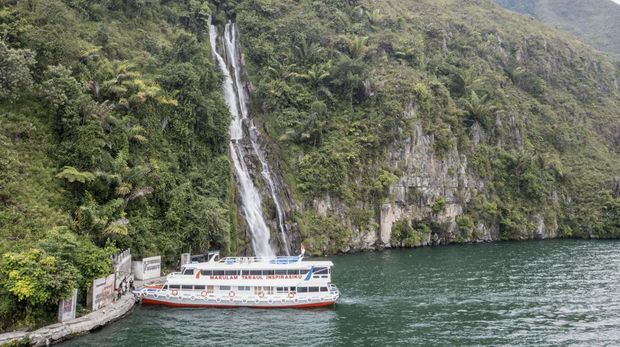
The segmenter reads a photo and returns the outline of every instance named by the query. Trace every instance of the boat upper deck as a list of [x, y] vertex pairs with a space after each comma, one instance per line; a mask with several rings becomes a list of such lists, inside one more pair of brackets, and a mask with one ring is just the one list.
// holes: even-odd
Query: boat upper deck
[[196, 269], [200, 270], [205, 269], [213, 270], [254, 269], [265, 270], [272, 269], [308, 269], [312, 267], [319, 268], [329, 268], [333, 266], [332, 261], [302, 261], [304, 257], [294, 256], [289, 256], [285, 257], [268, 258], [250, 257], [226, 257], [218, 260], [214, 257], [206, 262], [185, 264], [182, 268], [189, 269]]

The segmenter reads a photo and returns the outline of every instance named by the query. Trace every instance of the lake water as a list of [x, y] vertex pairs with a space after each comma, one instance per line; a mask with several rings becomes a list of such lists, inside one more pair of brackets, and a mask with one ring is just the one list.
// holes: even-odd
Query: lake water
[[157, 307], [139, 307], [128, 317], [96, 332], [68, 342], [62, 346], [198, 346], [217, 345], [312, 346], [355, 345], [364, 346], [401, 345], [439, 345], [443, 346], [466, 345], [620, 345], [620, 241], [551, 241], [489, 244], [389, 251], [332, 257], [335, 264], [333, 280], [342, 292], [341, 299], [334, 308], [305, 310], [217, 309], [172, 309]]

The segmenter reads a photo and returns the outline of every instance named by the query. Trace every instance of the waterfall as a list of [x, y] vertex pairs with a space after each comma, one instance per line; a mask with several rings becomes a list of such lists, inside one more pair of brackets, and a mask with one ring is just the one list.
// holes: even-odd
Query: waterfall
[[274, 257], [274, 252], [270, 243], [270, 233], [262, 213], [262, 197], [251, 178], [248, 168], [244, 161], [245, 151], [241, 144], [242, 140], [246, 137], [243, 128], [244, 121], [248, 124], [250, 141], [252, 150], [262, 167], [261, 173], [276, 208], [278, 224], [282, 239], [283, 249], [288, 256], [289, 250], [285, 220], [285, 215], [278, 197], [276, 187], [265, 155], [258, 142], [259, 132], [249, 114], [249, 95], [241, 79], [242, 73], [240, 47], [235, 24], [229, 21], [226, 25], [223, 38], [225, 59], [218, 52], [217, 47], [218, 31], [214, 25], [210, 26], [210, 40], [213, 56], [224, 76], [223, 88], [225, 100], [232, 116], [230, 127], [231, 142], [230, 147], [232, 161], [240, 195], [242, 211], [250, 232], [255, 255], [261, 257]]

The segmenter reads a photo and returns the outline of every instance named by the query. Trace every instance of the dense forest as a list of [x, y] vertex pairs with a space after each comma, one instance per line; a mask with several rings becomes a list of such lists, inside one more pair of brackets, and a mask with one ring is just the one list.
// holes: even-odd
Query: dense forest
[[319, 254], [367, 248], [369, 243], [410, 246], [484, 240], [560, 237], [618, 237], [619, 231], [620, 106], [618, 65], [587, 46], [532, 19], [507, 12], [490, 1], [350, 1], [347, 7], [338, 6], [335, 1], [284, 3], [266, 0], [242, 3], [237, 9], [251, 82], [255, 84], [255, 110], [264, 114], [266, 129], [276, 143], [277, 155], [285, 163], [287, 183], [301, 207], [295, 214], [301, 236], [310, 252]]
[[0, 168], [0, 306], [1, 328], [11, 325], [36, 325], [38, 319], [54, 318], [59, 297], [79, 286], [82, 297], [92, 279], [111, 272], [109, 255], [130, 246], [136, 256], [162, 255], [167, 263], [173, 263], [181, 252], [209, 249], [211, 245], [233, 254], [240, 241], [236, 233], [236, 212], [232, 200], [232, 179], [227, 150], [229, 114], [220, 92], [220, 77], [213, 66], [206, 32], [209, 8], [203, 1], [131, 1], [31, 0], [0, 2]]
[[[221, 76], [211, 58], [208, 33], [209, 16], [220, 26], [230, 18], [239, 24], [254, 117], [266, 134], [265, 145], [289, 192], [289, 221], [297, 243], [303, 242], [310, 254], [328, 254], [369, 248], [360, 246], [361, 238], [379, 247], [534, 238], [542, 221], [553, 237], [620, 237], [620, 110], [619, 66], [576, 40], [525, 17], [516, 17], [488, 0], [279, 1], [275, 0], [204, 1], [132, 0], [1, 0], [0, 9], [0, 269], [0, 329], [39, 325], [55, 318], [58, 298], [79, 287], [82, 300], [90, 280], [110, 272], [109, 255], [130, 246], [135, 256], [161, 255], [172, 266], [182, 251], [202, 252], [215, 247], [230, 255], [247, 251], [247, 238], [239, 212], [228, 150], [230, 116], [221, 94]], [[387, 225], [382, 221], [384, 207], [411, 208]], [[419, 156], [401, 156], [402, 148], [416, 141], [425, 144]], [[479, 234], [483, 228], [496, 230], [487, 240]], [[423, 162], [438, 163], [430, 169], [418, 166]], [[446, 180], [434, 184], [433, 176], [440, 175]]]

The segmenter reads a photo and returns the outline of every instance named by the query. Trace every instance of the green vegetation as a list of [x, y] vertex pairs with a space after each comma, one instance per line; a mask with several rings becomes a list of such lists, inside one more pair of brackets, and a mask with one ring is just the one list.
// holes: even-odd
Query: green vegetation
[[406, 247], [419, 247], [426, 244], [425, 242], [428, 242], [431, 232], [431, 228], [428, 222], [414, 222], [413, 226], [406, 221], [401, 220], [395, 223], [392, 230], [391, 239], [391, 244], [395, 246]]
[[[588, 237], [615, 237], [619, 232], [615, 207], [619, 194], [612, 194], [612, 182], [620, 167], [620, 130], [618, 68], [605, 57], [574, 40], [526, 17], [516, 17], [489, 1], [424, 0], [420, 1], [290, 1], [242, 1], [229, 11], [240, 25], [250, 79], [256, 88], [254, 99], [255, 111], [263, 114], [267, 131], [278, 143], [293, 196], [307, 207], [315, 206], [317, 199], [342, 203], [336, 212], [352, 218], [360, 207], [371, 212], [369, 225], [377, 219], [382, 203], [392, 203], [388, 188], [402, 176], [400, 168], [390, 169], [389, 156], [420, 127], [433, 138], [434, 157], [444, 158], [455, 150], [468, 158], [467, 172], [484, 183], [484, 189], [467, 198], [463, 193], [453, 203], [464, 206], [464, 216], [458, 218], [455, 239], [458, 243], [477, 237], [473, 226], [480, 222], [491, 228], [498, 226], [502, 240], [534, 238], [539, 217], [563, 236]], [[420, 242], [411, 229], [421, 220], [440, 229], [443, 222], [422, 214], [418, 220], [403, 221], [393, 227], [393, 244], [414, 245]], [[438, 218], [449, 204], [443, 196], [435, 196], [428, 200], [414, 187], [407, 187], [407, 204], [421, 204]], [[302, 227], [309, 251], [322, 253], [327, 249], [322, 242], [313, 250], [315, 235]], [[299, 215], [301, 225], [313, 225], [315, 216], [309, 212]]]
[[620, 59], [620, 42], [616, 39], [620, 33], [620, 5], [610, 0], [582, 0], [578, 1], [570, 0], [494, 0], [500, 4], [511, 10], [531, 15], [551, 26], [557, 27], [575, 35], [585, 42], [602, 51], [610, 54]]
[[205, 1], [158, 2], [146, 1], [43, 0], [23, 1], [0, 1], [0, 248], [0, 329], [39, 325], [55, 318], [59, 298], [68, 295], [72, 288], [79, 288], [81, 304], [85, 304], [85, 293], [93, 278], [109, 274], [111, 270], [110, 254], [130, 246], [135, 256], [162, 255], [167, 263], [175, 262], [182, 251], [202, 252], [212, 247], [234, 254], [242, 245], [237, 232], [230, 165], [227, 153], [229, 114], [221, 95], [220, 76], [211, 61], [206, 25], [210, 9]]
[[[558, 227], [559, 235], [577, 237], [620, 237], [620, 162], [619, 67], [578, 42], [525, 17], [516, 17], [488, 0], [349, 0], [298, 0], [175, 1], [101, 0], [4, 0], [0, 6], [0, 239], [0, 329], [37, 325], [54, 318], [58, 299], [77, 286], [82, 302], [88, 281], [110, 271], [109, 255], [128, 246], [136, 256], [161, 255], [171, 265], [182, 251], [201, 252], [213, 247], [234, 255], [245, 247], [238, 225], [228, 147], [229, 114], [221, 94], [221, 77], [212, 62], [206, 29], [209, 13], [218, 25], [233, 17], [239, 25], [256, 121], [274, 141], [270, 158], [280, 160], [296, 206], [303, 206], [292, 218], [310, 255], [349, 251], [355, 231], [376, 231], [382, 204], [395, 202], [392, 187], [408, 174], [405, 162], [393, 165], [402, 147], [421, 132], [433, 140], [424, 156], [449, 162], [456, 156], [467, 159], [466, 177], [482, 182], [479, 189], [467, 194], [426, 196], [426, 190], [413, 186], [405, 186], [406, 203], [430, 212], [414, 220], [402, 220], [394, 225], [391, 244], [411, 247], [435, 242], [449, 224], [439, 218], [459, 203], [465, 212], [456, 219], [456, 243], [475, 238], [475, 225], [498, 226], [501, 239], [533, 238], [537, 219]], [[328, 213], [315, 211], [318, 202], [327, 202]], [[459, 192], [469, 189], [457, 178]]]

